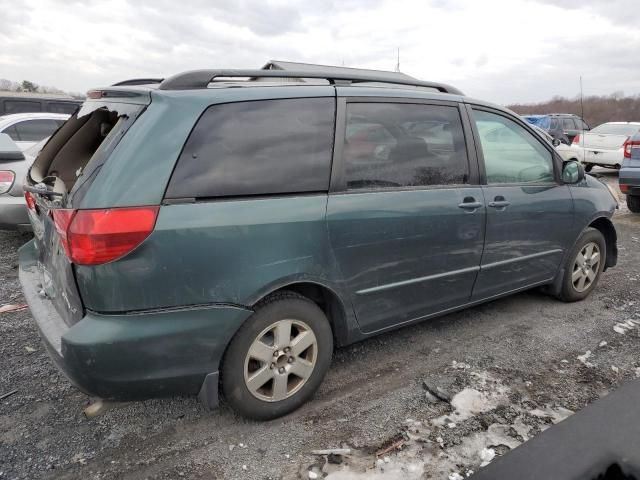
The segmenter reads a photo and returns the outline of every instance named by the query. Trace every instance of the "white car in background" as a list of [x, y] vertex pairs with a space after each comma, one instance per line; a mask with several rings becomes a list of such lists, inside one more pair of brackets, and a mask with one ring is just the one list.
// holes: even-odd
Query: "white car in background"
[[556, 150], [565, 161], [573, 161], [573, 160], [581, 162], [583, 157], [583, 152], [581, 148], [579, 148], [573, 144], [571, 145], [566, 145], [566, 144], [554, 139], [553, 137], [544, 130], [536, 126], [531, 124], [532, 127], [544, 138], [553, 145]]
[[640, 131], [640, 122], [609, 122], [600, 125], [589, 131], [575, 137], [572, 144], [571, 148], [577, 148], [583, 152], [583, 157], [581, 160], [584, 165], [587, 172], [591, 171], [594, 166], [600, 166], [610, 168], [620, 169], [624, 158], [626, 148], [629, 140], [632, 136]]
[[6, 133], [13, 140], [20, 150], [24, 151], [31, 147], [43, 139], [52, 135], [71, 115], [64, 114], [40, 112], [38, 113], [22, 113], [0, 116], [0, 133]]

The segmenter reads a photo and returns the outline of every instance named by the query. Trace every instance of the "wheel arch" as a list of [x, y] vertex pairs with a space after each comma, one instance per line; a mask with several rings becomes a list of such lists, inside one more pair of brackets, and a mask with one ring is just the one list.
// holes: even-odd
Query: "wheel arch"
[[606, 248], [606, 261], [604, 267], [605, 271], [608, 267], [612, 267], [616, 265], [618, 252], [617, 247], [617, 233], [611, 220], [606, 217], [598, 217], [591, 222], [588, 226], [599, 230], [605, 238]]
[[279, 292], [286, 291], [294, 292], [314, 302], [325, 314], [332, 328], [335, 346], [343, 346], [354, 341], [354, 333], [357, 329], [355, 319], [348, 303], [344, 301], [338, 293], [332, 288], [324, 284], [317, 282], [306, 280], [287, 283], [276, 288], [263, 295], [252, 304], [251, 308], [253, 308], [264, 299]]

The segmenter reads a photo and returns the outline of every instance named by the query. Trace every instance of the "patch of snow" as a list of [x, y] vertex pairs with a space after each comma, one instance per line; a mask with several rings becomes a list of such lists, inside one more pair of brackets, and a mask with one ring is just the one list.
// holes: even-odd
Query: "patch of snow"
[[448, 476], [448, 480], [464, 480], [464, 477], [457, 472], [454, 472]]
[[484, 448], [480, 453], [480, 458], [482, 462], [480, 466], [483, 467], [487, 465], [494, 459], [496, 454], [494, 449], [490, 448]]
[[619, 322], [614, 325], [613, 330], [618, 333], [623, 335], [632, 330], [638, 327], [639, 323], [637, 320], [630, 319], [623, 322]]
[[593, 364], [587, 361], [587, 359], [591, 357], [591, 353], [592, 354], [590, 350], [587, 350], [585, 354], [577, 356], [577, 359], [583, 364], [587, 367], [590, 368], [594, 366]]

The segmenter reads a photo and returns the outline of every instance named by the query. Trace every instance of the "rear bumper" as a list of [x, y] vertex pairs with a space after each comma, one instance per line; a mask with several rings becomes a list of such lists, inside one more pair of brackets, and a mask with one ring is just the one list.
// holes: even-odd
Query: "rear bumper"
[[619, 185], [626, 185], [631, 187], [627, 194], [636, 195], [640, 195], [640, 168], [632, 168], [623, 166], [619, 172]]
[[237, 329], [252, 312], [239, 307], [220, 305], [113, 315], [106, 315], [88, 311], [78, 323], [68, 326], [56, 311], [51, 301], [38, 293], [40, 289], [34, 245], [33, 240], [20, 249], [20, 280], [25, 296], [44, 342], [54, 362], [76, 387], [88, 394], [107, 399], [120, 400], [132, 400], [179, 394], [196, 394], [207, 388], [207, 401], [210, 407], [217, 403], [217, 391], [211, 386], [212, 378], [216, 380], [219, 365], [227, 345]]
[[[582, 162], [586, 164], [604, 165], [608, 166], [621, 165], [624, 159], [623, 153], [622, 149], [616, 150], [605, 150], [601, 151], [585, 148]], [[594, 153], [595, 150], [599, 153]]]
[[5, 194], [0, 196], [0, 230], [9, 230], [30, 231], [31, 227], [28, 216], [27, 209], [24, 198], [20, 196], [20, 197]]

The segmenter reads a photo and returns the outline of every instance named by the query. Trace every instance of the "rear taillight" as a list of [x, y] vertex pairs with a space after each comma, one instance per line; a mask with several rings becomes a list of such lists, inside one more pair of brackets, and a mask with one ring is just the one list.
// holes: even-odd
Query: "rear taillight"
[[630, 186], [629, 185], [621, 184], [619, 186], [620, 190], [622, 193], [626, 193], [630, 190]]
[[13, 185], [15, 178], [15, 173], [12, 171], [4, 170], [0, 170], [0, 194], [6, 193], [10, 190]]
[[98, 265], [115, 260], [130, 252], [140, 244], [153, 230], [156, 220], [159, 207], [137, 207], [133, 208], [122, 208], [91, 210], [81, 210], [61, 209], [53, 210], [54, 222], [64, 248], [67, 255], [72, 262], [79, 265]]
[[631, 153], [632, 149], [639, 148], [640, 148], [640, 140], [632, 140], [629, 138], [624, 142], [623, 146], [624, 154], [624, 158], [631, 158]]
[[32, 193], [28, 191], [25, 191], [24, 194], [26, 203], [28, 208], [31, 210], [35, 211], [36, 209], [36, 202], [34, 197]]
[[580, 134], [578, 134], [573, 138], [572, 143], [573, 144], [574, 144], [578, 145], [580, 141]]

